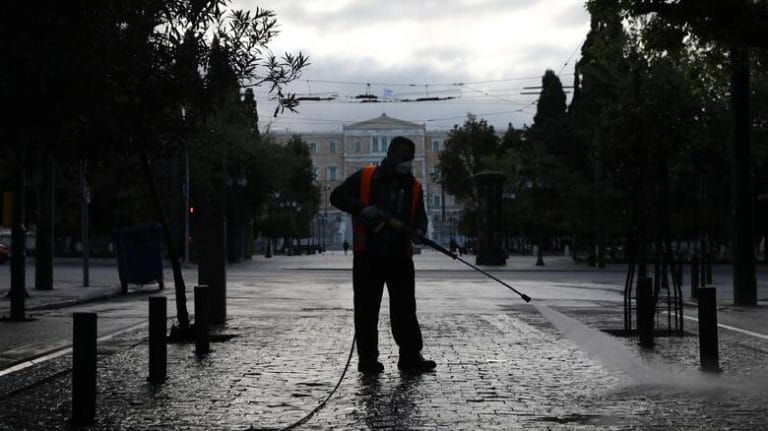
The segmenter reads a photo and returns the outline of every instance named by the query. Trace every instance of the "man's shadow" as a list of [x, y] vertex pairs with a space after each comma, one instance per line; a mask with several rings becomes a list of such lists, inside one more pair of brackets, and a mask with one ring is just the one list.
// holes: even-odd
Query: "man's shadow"
[[400, 373], [397, 383], [391, 390], [383, 387], [383, 382], [380, 375], [360, 375], [361, 395], [365, 410], [365, 424], [371, 429], [387, 428], [392, 429], [407, 429], [411, 418], [418, 408], [417, 401], [413, 398], [424, 378], [424, 374]]

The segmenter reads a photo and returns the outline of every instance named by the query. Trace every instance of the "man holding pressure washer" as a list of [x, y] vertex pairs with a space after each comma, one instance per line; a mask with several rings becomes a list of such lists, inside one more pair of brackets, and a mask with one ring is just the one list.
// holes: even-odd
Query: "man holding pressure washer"
[[412, 175], [412, 164], [415, 153], [415, 145], [410, 139], [398, 136], [391, 141], [386, 157], [379, 166], [367, 166], [351, 175], [331, 193], [330, 200], [332, 205], [353, 215], [353, 269], [354, 319], [358, 356], [358, 371], [366, 373], [380, 373], [385, 369], [378, 359], [378, 318], [384, 283], [387, 285], [390, 301], [390, 318], [393, 336], [399, 347], [398, 369], [408, 372], [423, 372], [433, 370], [436, 365], [434, 361], [424, 359], [420, 352], [423, 346], [420, 328], [416, 315], [414, 266], [412, 258], [413, 250], [412, 241], [418, 243], [423, 237], [428, 222], [424, 207], [421, 185]]

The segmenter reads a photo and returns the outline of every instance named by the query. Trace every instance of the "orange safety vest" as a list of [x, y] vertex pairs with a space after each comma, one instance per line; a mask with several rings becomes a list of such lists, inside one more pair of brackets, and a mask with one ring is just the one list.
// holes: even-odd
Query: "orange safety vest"
[[[370, 203], [372, 182], [374, 173], [376, 169], [376, 165], [368, 165], [363, 168], [361, 173], [360, 192], [360, 200], [364, 207]], [[366, 239], [367, 231], [364, 224], [359, 216], [353, 216], [353, 250], [357, 252], [366, 250]], [[410, 224], [413, 225], [415, 218], [418, 201], [421, 190], [421, 184], [414, 178], [412, 189], [412, 196], [410, 220]]]

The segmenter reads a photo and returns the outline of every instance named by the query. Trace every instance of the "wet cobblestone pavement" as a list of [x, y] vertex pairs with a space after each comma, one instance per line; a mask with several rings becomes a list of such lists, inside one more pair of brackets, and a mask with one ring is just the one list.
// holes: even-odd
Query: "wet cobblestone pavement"
[[[557, 328], [532, 305], [525, 304], [488, 281], [455, 282], [435, 279], [418, 281], [419, 316], [425, 340], [425, 356], [438, 361], [437, 372], [418, 375], [403, 374], [396, 369], [397, 349], [390, 334], [386, 301], [381, 306], [380, 347], [385, 373], [375, 377], [358, 374], [354, 357], [349, 372], [325, 408], [299, 429], [484, 430], [768, 430], [768, 418], [763, 414], [768, 401], [768, 341], [720, 330], [722, 375], [711, 377], [698, 372], [698, 346], [696, 336], [657, 338], [656, 348], [642, 351], [634, 338], [611, 337], [624, 348], [593, 355]], [[121, 430], [220, 430], [279, 429], [303, 417], [330, 393], [342, 371], [352, 339], [351, 286], [342, 276], [320, 276], [311, 273], [232, 285], [228, 323], [215, 331], [236, 336], [228, 341], [211, 344], [212, 353], [200, 359], [193, 354], [194, 344], [168, 345], [168, 381], [159, 385], [148, 384], [146, 329], [133, 330], [114, 340], [100, 344], [96, 424], [88, 429]], [[70, 354], [0, 378], [0, 430], [70, 429]], [[620, 301], [569, 301], [552, 299], [549, 306], [593, 329], [620, 329], [623, 321]], [[644, 382], [604, 364], [605, 357], [626, 355], [637, 357], [648, 366], [675, 377], [669, 382]], [[686, 322], [688, 332], [695, 333], [695, 322]]]
[[[413, 376], [396, 371], [396, 347], [384, 336], [382, 349], [386, 372], [381, 377], [366, 377], [352, 371], [328, 406], [303, 428], [310, 429], [460, 429], [541, 429], [542, 423], [551, 428], [573, 429], [577, 425], [621, 422], [626, 415], [625, 406], [605, 401], [611, 389], [621, 388], [621, 379], [610, 375], [565, 340], [557, 340], [510, 315], [452, 315], [440, 322], [424, 323], [424, 332], [432, 335], [428, 354], [439, 362], [438, 372]], [[99, 377], [98, 429], [166, 429], [170, 423], [173, 429], [275, 429], [299, 419], [330, 391], [344, 364], [351, 339], [347, 334], [351, 323], [348, 312], [320, 311], [292, 318], [232, 319], [223, 332], [239, 335], [228, 342], [212, 344], [214, 352], [202, 359], [195, 358], [192, 345], [171, 345], [169, 349], [169, 377], [167, 383], [153, 387], [145, 381], [146, 344], [101, 359]], [[45, 422], [53, 429], [65, 429], [69, 406], [69, 374], [21, 396], [2, 402], [3, 423], [11, 429], [25, 429], [25, 424]]]

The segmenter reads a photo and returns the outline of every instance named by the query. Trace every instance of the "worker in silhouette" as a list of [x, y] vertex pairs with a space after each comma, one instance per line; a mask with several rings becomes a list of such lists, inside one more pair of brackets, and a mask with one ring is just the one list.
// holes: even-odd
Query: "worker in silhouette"
[[385, 367], [378, 360], [378, 318], [384, 285], [386, 283], [390, 300], [390, 319], [393, 336], [399, 347], [398, 369], [408, 372], [425, 372], [435, 368], [436, 362], [424, 359], [421, 353], [423, 345], [421, 332], [416, 313], [414, 267], [412, 258], [414, 241], [418, 242], [427, 229], [427, 218], [424, 207], [421, 185], [412, 175], [412, 165], [415, 153], [415, 145], [409, 138], [395, 137], [391, 142], [386, 156], [379, 166], [367, 166], [351, 175], [331, 193], [330, 200], [332, 205], [353, 215], [353, 267], [354, 321], [359, 361], [358, 370], [365, 373], [381, 373]]

